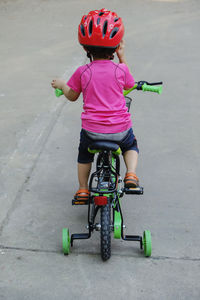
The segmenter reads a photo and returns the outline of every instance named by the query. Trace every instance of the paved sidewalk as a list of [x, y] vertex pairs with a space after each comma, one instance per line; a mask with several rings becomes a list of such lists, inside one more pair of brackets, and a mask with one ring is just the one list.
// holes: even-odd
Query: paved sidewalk
[[[139, 299], [196, 300], [200, 298], [199, 276], [200, 272], [200, 241], [198, 237], [199, 217], [199, 188], [200, 161], [199, 156], [200, 144], [199, 137], [200, 103], [198, 98], [199, 46], [200, 4], [198, 0], [162, 0], [126, 1], [123, 7], [120, 1], [57, 1], [31, 1], [28, 5], [25, 0], [13, 1], [0, 2], [0, 22], [2, 45], [0, 61], [2, 67], [0, 93], [0, 123], [1, 145], [0, 156], [1, 170], [0, 195], [0, 300], [47, 299]], [[144, 195], [136, 197], [126, 196], [122, 202], [127, 234], [142, 234], [144, 229], [149, 229], [152, 233], [153, 251], [151, 258], [145, 258], [137, 243], [131, 243], [112, 239], [112, 258], [105, 263], [100, 260], [99, 233], [95, 232], [89, 241], [75, 241], [74, 246], [69, 256], [62, 256], [62, 227], [69, 227], [70, 232], [84, 232], [87, 219], [86, 207], [71, 207], [72, 197], [77, 188], [76, 169], [76, 161], [80, 127], [81, 99], [74, 103], [66, 102], [63, 97], [56, 99], [50, 86], [50, 82], [53, 77], [63, 75], [66, 80], [77, 66], [86, 62], [85, 57], [74, 37], [74, 31], [82, 14], [96, 7], [114, 9], [125, 19], [127, 59], [136, 80], [156, 81], [161, 79], [164, 83], [162, 95], [138, 92], [133, 93], [134, 102], [131, 108], [133, 116], [135, 132], [140, 145], [140, 156], [138, 175], [145, 191]], [[81, 7], [78, 13], [76, 7]]]

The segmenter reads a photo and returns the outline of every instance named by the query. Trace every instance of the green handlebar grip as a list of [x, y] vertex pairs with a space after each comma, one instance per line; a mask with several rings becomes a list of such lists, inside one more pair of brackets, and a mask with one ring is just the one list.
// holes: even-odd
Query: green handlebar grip
[[57, 88], [56, 90], [55, 88], [55, 93], [56, 97], [61, 97], [59, 96], [63, 95], [63, 91]]
[[159, 94], [163, 93], [162, 92], [162, 86], [155, 86], [147, 85], [146, 83], [142, 85], [142, 90], [145, 91], [155, 92]]

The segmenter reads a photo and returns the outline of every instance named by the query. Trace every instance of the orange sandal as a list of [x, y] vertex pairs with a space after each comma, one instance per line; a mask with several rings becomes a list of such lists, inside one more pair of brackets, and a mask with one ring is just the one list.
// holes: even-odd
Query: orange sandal
[[74, 196], [74, 199], [80, 201], [88, 201], [89, 199], [90, 193], [88, 189], [79, 189]]
[[127, 173], [124, 179], [125, 188], [137, 188], [139, 185], [139, 180], [137, 176], [135, 175], [137, 174], [131, 173]]

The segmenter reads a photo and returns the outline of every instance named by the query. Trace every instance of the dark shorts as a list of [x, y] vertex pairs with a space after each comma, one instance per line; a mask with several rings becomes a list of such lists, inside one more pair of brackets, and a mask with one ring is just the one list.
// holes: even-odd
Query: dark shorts
[[[94, 142], [94, 140], [90, 138], [87, 134], [85, 130], [82, 129], [80, 135], [80, 140], [78, 158], [78, 162], [81, 163], [88, 163], [93, 162], [94, 158], [94, 154], [88, 152], [88, 146]], [[139, 153], [139, 150], [137, 145], [137, 141], [133, 133], [133, 132], [132, 128], [130, 128], [126, 136], [120, 141], [116, 142], [114, 142], [118, 144], [122, 151], [122, 154], [129, 150], [133, 150]]]

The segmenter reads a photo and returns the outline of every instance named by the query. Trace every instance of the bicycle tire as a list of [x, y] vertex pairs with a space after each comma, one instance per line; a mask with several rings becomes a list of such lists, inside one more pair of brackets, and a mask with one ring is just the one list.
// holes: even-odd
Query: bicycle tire
[[100, 233], [101, 241], [101, 256], [103, 261], [105, 261], [109, 259], [111, 255], [111, 206], [109, 201], [107, 204], [101, 207], [101, 235]]

